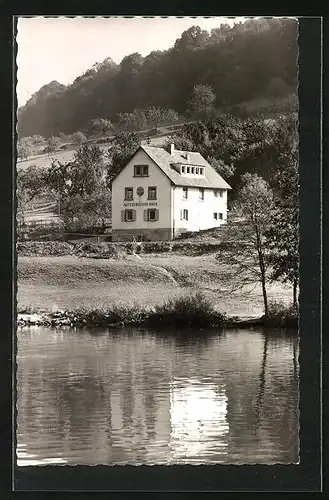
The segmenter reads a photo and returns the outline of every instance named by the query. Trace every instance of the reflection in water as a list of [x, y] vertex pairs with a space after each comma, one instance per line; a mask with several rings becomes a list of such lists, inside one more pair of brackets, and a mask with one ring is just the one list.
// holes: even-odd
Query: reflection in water
[[[214, 384], [191, 379], [180, 379], [171, 383], [170, 406], [171, 425], [172, 429], [170, 445], [173, 451], [173, 459], [185, 459], [187, 463], [201, 462], [205, 461], [218, 463], [223, 460], [226, 454], [227, 442], [223, 439], [228, 432], [229, 427], [226, 419], [227, 407], [227, 399], [224, 389], [218, 390]], [[222, 460], [218, 456], [223, 455]]]
[[266, 337], [260, 332], [233, 331], [198, 339], [176, 338], [139, 330], [121, 331], [115, 334], [102, 330], [92, 332], [35, 328], [20, 330], [18, 334], [17, 409], [17, 449], [18, 465], [55, 464], [122, 464], [237, 463], [296, 463], [298, 459], [298, 343], [286, 336], [280, 338]]

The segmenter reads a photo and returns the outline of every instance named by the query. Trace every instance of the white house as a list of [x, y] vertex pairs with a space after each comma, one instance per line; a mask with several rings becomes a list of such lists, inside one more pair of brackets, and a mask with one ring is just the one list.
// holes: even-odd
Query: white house
[[226, 223], [227, 219], [227, 194], [230, 186], [198, 152], [177, 151], [172, 144], [170, 153], [159, 147], [141, 146], [123, 169], [112, 182], [112, 241], [130, 241], [134, 238], [138, 241], [150, 241], [171, 240], [186, 231], [196, 231], [216, 227]]

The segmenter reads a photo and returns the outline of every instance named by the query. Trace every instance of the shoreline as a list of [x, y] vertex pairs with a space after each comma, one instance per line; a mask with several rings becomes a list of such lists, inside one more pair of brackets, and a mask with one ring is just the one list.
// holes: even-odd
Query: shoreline
[[[101, 327], [113, 329], [132, 327], [139, 327], [154, 328], [154, 325], [148, 320], [152, 319], [152, 312], [144, 316], [145, 312], [141, 312], [139, 317], [134, 320], [122, 320], [114, 322], [107, 319], [108, 315], [106, 312], [100, 314], [99, 311], [92, 311], [93, 315], [89, 313], [84, 316], [73, 311], [58, 311], [50, 313], [17, 313], [16, 324], [18, 328], [24, 328], [34, 326], [55, 327], [59, 328], [64, 327]], [[275, 318], [271, 317], [267, 318], [263, 316], [259, 317], [243, 318], [235, 316], [233, 317], [227, 317], [221, 322], [205, 325], [205, 329], [218, 329], [216, 330], [243, 328], [244, 329], [252, 329], [256, 327], [267, 329], [282, 329], [287, 328], [298, 331], [298, 320], [292, 321], [287, 324], [282, 323]], [[198, 328], [202, 331], [203, 326], [193, 327], [193, 323], [179, 326], [188, 329]], [[169, 329], [169, 324], [165, 325], [158, 324], [155, 329]], [[91, 315], [94, 319], [88, 319]]]

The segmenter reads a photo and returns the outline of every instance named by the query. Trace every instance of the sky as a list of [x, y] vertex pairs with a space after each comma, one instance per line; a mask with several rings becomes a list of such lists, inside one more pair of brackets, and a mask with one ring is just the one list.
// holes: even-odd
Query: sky
[[17, 40], [18, 49], [17, 58], [17, 94], [18, 106], [22, 106], [41, 87], [51, 81], [56, 80], [60, 83], [67, 85], [97, 62], [102, 62], [105, 58], [110, 57], [118, 64], [124, 56], [137, 51], [144, 57], [154, 50], [165, 50], [172, 46], [185, 30], [194, 25], [198, 25], [203, 29], [210, 30], [224, 23], [231, 25], [245, 18], [203, 17], [164, 18], [156, 17], [149, 18], [141, 17], [128, 18], [118, 17], [105, 18], [101, 17], [87, 18], [81, 16], [72, 18], [59, 17], [55, 18], [35, 17], [30, 18], [24, 17], [18, 17]]

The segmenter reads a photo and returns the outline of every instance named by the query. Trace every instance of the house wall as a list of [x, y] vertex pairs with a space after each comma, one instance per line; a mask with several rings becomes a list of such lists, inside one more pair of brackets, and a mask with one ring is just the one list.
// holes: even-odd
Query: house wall
[[[172, 238], [172, 228], [171, 223], [172, 219], [171, 202], [171, 182], [167, 177], [160, 169], [148, 156], [144, 151], [140, 150], [136, 154], [130, 161], [124, 169], [114, 180], [112, 186], [112, 240], [115, 241], [131, 240], [132, 236], [138, 237], [142, 236], [147, 239], [156, 240], [167, 240]], [[148, 165], [149, 169], [149, 177], [134, 177], [134, 166], [139, 164]], [[132, 222], [126, 222], [121, 220], [121, 210], [130, 209], [136, 210], [136, 220]], [[155, 221], [144, 221], [144, 210], [149, 208], [154, 208], [158, 210], [159, 218]], [[148, 200], [148, 187], [152, 186], [157, 187], [157, 200]], [[125, 187], [133, 187], [133, 200], [129, 201], [125, 201]], [[138, 187], [144, 187], [144, 195], [138, 196], [136, 192]]]
[[[227, 222], [227, 190], [223, 190], [223, 197], [214, 197], [214, 189], [204, 189], [204, 201], [200, 200], [199, 193], [199, 188], [188, 187], [188, 199], [183, 198], [183, 187], [175, 187], [173, 193], [173, 211], [175, 218], [175, 236], [185, 231], [196, 231], [221, 226]], [[181, 210], [188, 209], [188, 220], [181, 219]], [[223, 220], [218, 219], [214, 219], [214, 212], [223, 214]]]

